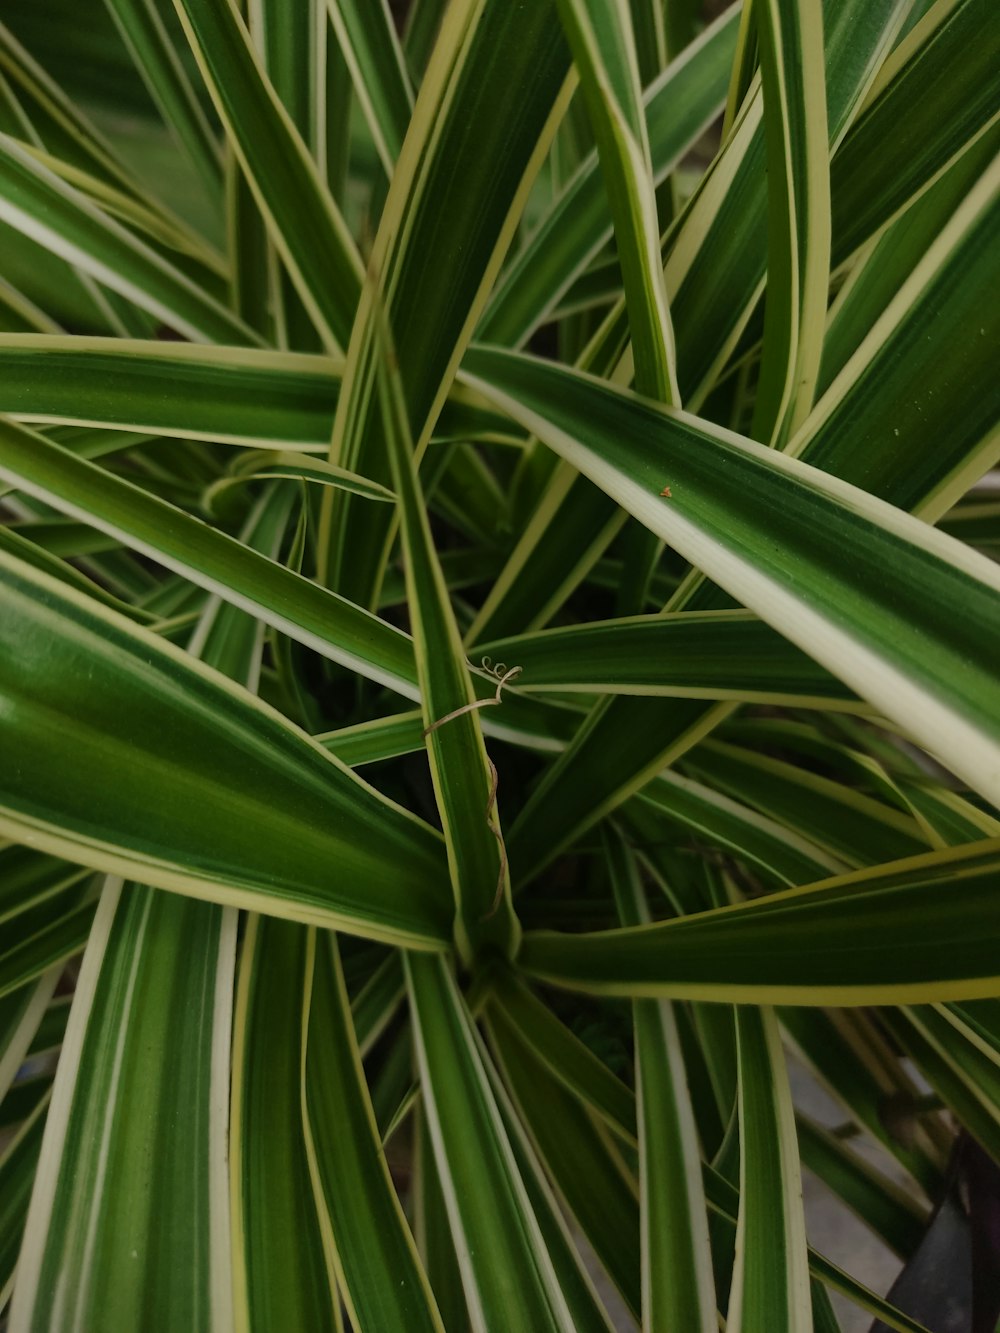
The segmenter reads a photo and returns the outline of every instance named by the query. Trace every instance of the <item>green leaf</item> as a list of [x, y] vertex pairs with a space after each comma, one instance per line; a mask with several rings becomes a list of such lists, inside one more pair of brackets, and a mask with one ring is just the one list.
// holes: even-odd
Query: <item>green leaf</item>
[[253, 343], [259, 341], [253, 331], [203, 291], [191, 279], [41, 163], [36, 156], [4, 134], [0, 138], [0, 219], [107, 286], [183, 335], [197, 342], [211, 341]]
[[[98, 176], [140, 197], [146, 195], [143, 186], [113, 146], [56, 79], [49, 74], [5, 25], [0, 24], [0, 67], [17, 91], [17, 98], [42, 141], [62, 159]], [[153, 206], [162, 212], [166, 209], [158, 199]]]
[[664, 402], [679, 405], [675, 347], [662, 267], [652, 165], [631, 16], [627, 0], [559, 0], [558, 8], [573, 53], [595, 138], [613, 221], [633, 347], [636, 387], [640, 392]]
[[883, 1174], [850, 1145], [822, 1126], [799, 1114], [796, 1118], [797, 1139], [803, 1164], [824, 1182], [852, 1211], [865, 1224], [902, 1258], [910, 1256], [916, 1249], [927, 1227], [927, 1216], [911, 1193]]
[[526, 932], [519, 961], [526, 972], [548, 982], [603, 994], [666, 996], [759, 1003], [862, 1005], [889, 1003], [916, 1003], [991, 995], [997, 987], [997, 946], [1000, 923], [991, 894], [1000, 858], [1000, 840], [991, 840], [916, 857], [770, 895], [765, 898], [631, 930], [560, 936], [553, 932]]
[[979, 137], [928, 189], [868, 245], [853, 264], [832, 306], [823, 340], [823, 352], [817, 392], [824, 393], [923, 260], [979, 178], [988, 170], [1000, 144], [1000, 125]]
[[[678, 331], [679, 371], [683, 390], [701, 401], [758, 299], [764, 273], [766, 238], [763, 132], [759, 94], [750, 100], [705, 186], [696, 194], [671, 240], [666, 272]], [[511, 855], [533, 871], [571, 836], [629, 794], [721, 719], [690, 703], [637, 704], [623, 699], [610, 707], [602, 703], [561, 762], [544, 778], [511, 839]], [[511, 620], [485, 630], [505, 633], [542, 620], [532, 618], [539, 604], [550, 617], [620, 523], [620, 510], [581, 478], [573, 486], [566, 475], [525, 535], [499, 584], [512, 583]], [[842, 132], [900, 24], [905, 8], [843, 6], [827, 15], [827, 88], [829, 128], [834, 139]], [[927, 444], [933, 454], [939, 449], [937, 436]], [[701, 604], [699, 609], [727, 605], [717, 601]], [[869, 188], [879, 190], [877, 176]]]
[[290, 1327], [320, 1329], [337, 1328], [338, 1293], [335, 1271], [325, 1255], [302, 1128], [302, 1062], [303, 994], [309, 931], [301, 925], [250, 915], [242, 943], [235, 1000], [230, 1131], [234, 1305], [241, 1326], [260, 1329], [287, 1322]]
[[[936, 179], [937, 174], [995, 119], [1000, 87], [1000, 14], [980, 0], [948, 0], [933, 4], [886, 60], [867, 96], [864, 107], [835, 156], [831, 170], [834, 235], [833, 264], [838, 265]], [[875, 179], [882, 183], [875, 192], [870, 187]]]
[[41, 1149], [49, 1098], [47, 1093], [11, 1139], [0, 1156], [0, 1307], [6, 1308], [10, 1297], [30, 1198]]
[[109, 10], [124, 41], [157, 106], [210, 189], [218, 186], [222, 163], [219, 145], [156, 6], [152, 0], [107, 0]]
[[[88, 596], [141, 623], [149, 623], [156, 620], [155, 616], [141, 608], [129, 604], [106, 590], [75, 567], [27, 537], [38, 537], [37, 529], [33, 527], [15, 531], [13, 525], [0, 529], [0, 548], [46, 573], [65, 582]], [[97, 535], [95, 544], [99, 548], [117, 549], [118, 543], [111, 539]], [[84, 532], [93, 542], [95, 536], [94, 530], [73, 524], [74, 530]], [[73, 555], [80, 550], [78, 545]]]
[[[377, 937], [438, 946], [448, 936], [448, 910], [441, 893], [444, 858], [438, 837], [408, 813], [382, 798], [274, 712], [185, 654], [27, 567], [1, 555], [4, 591], [3, 712], [9, 763], [0, 829], [103, 869], [122, 870], [162, 887], [315, 923], [343, 925]], [[249, 843], [244, 832], [252, 824], [259, 836]], [[339, 868], [335, 887], [330, 880], [331, 864]]]
[[[594, 151], [581, 163], [505, 270], [491, 295], [476, 335], [481, 342], [520, 346], [546, 318], [610, 238], [613, 230], [602, 186], [597, 155]], [[643, 102], [655, 183], [660, 184], [716, 115], [723, 101], [738, 28], [739, 6], [733, 5], [669, 66], [645, 92]]]
[[[766, 274], [768, 247], [766, 152], [761, 89], [757, 87], [745, 102], [712, 169], [689, 204], [670, 241], [666, 262], [666, 278], [678, 340], [678, 373], [684, 399], [690, 408], [701, 403], [727, 360], [759, 300]], [[828, 0], [824, 5], [826, 120], [831, 145], [835, 146], [852, 120], [909, 7], [903, 2], [874, 7], [851, 0]], [[873, 199], [882, 199], [887, 184], [881, 171], [869, 169], [863, 185]], [[896, 127], [885, 124], [882, 132], [892, 135]]]
[[791, 765], [717, 742], [709, 742], [698, 747], [685, 759], [685, 767], [718, 789], [761, 810], [787, 830], [794, 830], [820, 846], [847, 866], [857, 866], [902, 858], [928, 849], [915, 820], [849, 786], [822, 777], [798, 765]]
[[390, 10], [385, 0], [327, 0], [330, 21], [349, 71], [352, 84], [386, 174], [391, 176], [405, 137], [413, 109], [413, 96]]
[[487, 1070], [521, 1176], [572, 1319], [572, 1327], [579, 1332], [608, 1333], [612, 1326], [612, 1321], [578, 1248], [578, 1243], [561, 1209], [555, 1192], [546, 1177], [542, 1159], [534, 1149], [529, 1132], [518, 1116], [516, 1108], [502, 1082], [496, 1066], [491, 1062]]
[[80, 953], [87, 941], [96, 905], [88, 888], [69, 889], [34, 912], [26, 913], [6, 929], [5, 947], [0, 956], [0, 996], [5, 996], [34, 981], [56, 967], [60, 968], [71, 958]]
[[59, 970], [53, 969], [37, 981], [6, 996], [0, 1003], [0, 1102], [5, 1098], [31, 1045], [59, 979]]
[[465, 1007], [443, 961], [407, 953], [405, 963], [424, 1108], [456, 1248], [473, 1328], [485, 1329], [501, 1322], [505, 1328], [533, 1333], [552, 1328], [572, 1333], [573, 1325], [517, 1166], [484, 1068], [483, 1057]]
[[[465, 361], [469, 379], [731, 594], [834, 673], [987, 796], [1000, 796], [1000, 729], [990, 703], [994, 688], [992, 664], [1000, 652], [999, 579], [992, 563], [854, 486], [687, 414], [661, 408], [576, 373], [513, 354], [478, 349]], [[849, 567], [840, 559], [845, 541], [850, 541], [854, 557]]]
[[856, 1009], [849, 1013], [784, 1007], [779, 1012], [780, 1020], [791, 1049], [841, 1107], [847, 1118], [870, 1135], [889, 1152], [929, 1199], [937, 1198], [942, 1187], [944, 1165], [937, 1140], [930, 1131], [927, 1122], [914, 1118], [907, 1124], [908, 1132], [900, 1136], [894, 1123], [884, 1115], [887, 1105], [912, 1106], [918, 1095], [916, 1086], [881, 1033]]
[[888, 1030], [910, 1055], [922, 1075], [949, 1107], [960, 1122], [993, 1157], [1000, 1151], [1000, 1054], [989, 1042], [985, 1042], [976, 1027], [965, 1022], [961, 1014], [946, 1006], [920, 1006], [893, 1012], [885, 1017]]
[[518, 1109], [519, 1117], [549, 1175], [563, 1208], [587, 1241], [605, 1273], [617, 1289], [630, 1312], [640, 1317], [642, 1297], [639, 1250], [640, 1222], [637, 1180], [615, 1144], [579, 1100], [566, 1090], [566, 1078], [557, 1078], [547, 1063], [542, 1063], [511, 1023], [498, 1019], [500, 1008], [491, 1009], [490, 1031], [500, 1070]]
[[763, 343], [752, 434], [763, 442], [781, 444], [809, 412], [819, 370], [829, 280], [831, 223], [822, 8], [820, 0], [801, 0], [792, 6], [772, 0], [757, 0], [754, 9], [761, 63], [768, 188], [768, 266]]
[[[681, 1328], [713, 1333], [717, 1326], [716, 1301], [699, 1144], [675, 1015], [670, 1003], [663, 1000], [638, 1000], [633, 1003], [638, 1121], [641, 1237], [644, 1328], [666, 1332]], [[622, 925], [638, 925], [650, 919], [635, 859], [618, 833], [605, 836], [604, 848]]]
[[414, 1130], [412, 1197], [414, 1234], [428, 1278], [435, 1296], [444, 1326], [448, 1330], [462, 1328], [467, 1322], [466, 1304], [445, 1205], [422, 1112], [417, 1106]]
[[232, 0], [175, 0], [175, 5], [212, 98], [276, 246], [306, 308], [332, 352], [346, 347], [360, 292], [362, 269], [353, 239], [337, 207], [324, 188], [317, 169], [293, 123], [266, 76]]
[[[327, 452], [343, 367], [341, 358], [282, 351], [103, 338], [0, 334], [0, 366], [4, 371], [0, 393], [0, 409], [28, 422], [74, 423], [84, 426], [135, 427], [146, 433], [317, 453]], [[502, 439], [511, 437], [511, 423], [479, 398], [456, 386], [443, 410], [434, 434], [437, 439]], [[96, 440], [102, 432], [88, 431]]]
[[[255, 0], [248, 8], [248, 29], [273, 89], [323, 177], [327, 118], [329, 32], [323, 0], [309, 0], [290, 12], [269, 0]], [[257, 238], [249, 244], [260, 244], [274, 322], [274, 335], [279, 344], [309, 350], [318, 349], [323, 343], [275, 249], [266, 234], [266, 221], [255, 205], [245, 174], [239, 173], [246, 190], [240, 204], [255, 214], [250, 224]], [[339, 65], [334, 47], [334, 65]]]
[[[519, 219], [527, 193], [546, 151], [565, 103], [569, 59], [554, 7], [545, 4], [515, 11], [509, 5], [458, 0], [445, 14], [433, 60], [418, 97], [399, 168], [394, 173], [372, 252], [371, 279], [355, 318], [334, 428], [330, 461], [384, 483], [389, 478], [375, 384], [377, 358], [376, 311], [383, 311], [392, 332], [418, 463]], [[324, 581], [366, 606], [376, 603], [392, 520], [359, 512], [347, 495], [324, 495], [319, 571]]]
[[112, 217], [122, 222], [131, 230], [139, 233], [166, 262], [173, 264], [198, 284], [219, 298], [224, 294], [228, 270], [224, 258], [201, 237], [183, 222], [163, 215], [161, 211], [137, 200], [134, 195], [54, 156], [40, 147], [28, 145], [30, 153], [37, 161]]
[[[169, 1327], [177, 1318], [190, 1327], [228, 1326], [231, 1300], [223, 1090], [228, 1083], [232, 969], [235, 946], [235, 914], [222, 909], [108, 879], [88, 946], [57, 1076], [21, 1252], [11, 1328], [68, 1328], [106, 1318], [121, 1326]], [[190, 1116], [193, 1108], [203, 1129], [192, 1141]], [[120, 1103], [129, 1106], [128, 1117], [115, 1114]]]
[[248, 28], [272, 86], [311, 155], [319, 163], [325, 127], [327, 88], [326, 84], [327, 28], [323, 0], [310, 0], [290, 13], [272, 0], [254, 0], [247, 7]]
[[597, 1113], [612, 1130], [634, 1145], [637, 1135], [635, 1100], [631, 1092], [586, 1045], [573, 1035], [545, 1004], [541, 1002], [515, 973], [500, 971], [494, 981], [494, 995], [497, 1002], [490, 1010], [490, 1025], [513, 1025], [522, 1041], [528, 1044], [536, 1056], [567, 1089], [585, 1100], [589, 1108]]
[[[991, 241], [1000, 220], [1000, 152], [995, 152], [934, 240], [789, 445], [789, 452], [933, 522], [996, 462], [1000, 449], [995, 425], [1000, 406], [992, 353], [998, 329], [992, 307], [982, 302], [982, 290], [996, 281], [997, 257]], [[908, 350], [920, 339], [923, 373]], [[1000, 147], [1000, 132], [991, 140], [994, 150]]]
[[[874, 347], [885, 347], [876, 372], [867, 377], [871, 354], [856, 357], [841, 387], [853, 412], [831, 415], [829, 432], [821, 428], [813, 444], [810, 430], [824, 418], [816, 412], [795, 443], [806, 459], [867, 487], [871, 476], [883, 498], [912, 506], [942, 503], [972, 475], [978, 476], [996, 455], [996, 377], [992, 368], [990, 327], [980, 322], [982, 291], [996, 276], [984, 271], [995, 251], [984, 243], [997, 224], [982, 190], [957, 223], [948, 243], [957, 252], [922, 300], [906, 299], [887, 339], [881, 333]], [[640, 704], [622, 700], [602, 705], [565, 756], [542, 781], [510, 839], [511, 856], [532, 871], [576, 833], [686, 749], [720, 719], [689, 703]], [[678, 321], [682, 384], [687, 351], [707, 375], [713, 348], [699, 344], [703, 328], [715, 339], [749, 298], [730, 283], [731, 274], [747, 280], [747, 254], [757, 252], [746, 231], [759, 205], [760, 252], [763, 256], [763, 193], [753, 154], [735, 138], [719, 161], [733, 158], [734, 184], [724, 189], [725, 210], [716, 191], [706, 189], [694, 199], [686, 223], [690, 242], [679, 235], [674, 251], [680, 283], [672, 297]], [[578, 552], [613, 527], [617, 508], [582, 480], [570, 490], [566, 480], [561, 493], [575, 508], [556, 498], [518, 546], [511, 564], [517, 616], [504, 630], [520, 627], [543, 598], [537, 589], [548, 559], [561, 571], [588, 567]], [[830, 28], [827, 56], [828, 117], [832, 132], [839, 132], [854, 100], [862, 94], [903, 10], [864, 10], [865, 22], [851, 21], [847, 10]], [[895, 433], [897, 407], [916, 395], [905, 448]], [[931, 361], [918, 363], [905, 349], [929, 336], [934, 344]], [[545, 610], [548, 616], [580, 575], [572, 571]], [[935, 255], [920, 279], [921, 291], [940, 268]], [[533, 558], [541, 534], [551, 538], [541, 561]], [[987, 337], [968, 339], [968, 328], [987, 327]], [[695, 602], [699, 609], [724, 606], [724, 599]], [[734, 245], [740, 252], [735, 270], [727, 256]], [[899, 377], [883, 394], [891, 366]], [[956, 441], [954, 455], [942, 447], [941, 440]], [[944, 483], [945, 493], [938, 502], [934, 488]], [[982, 415], [968, 410], [970, 402], [983, 407]], [[531, 567], [532, 579], [520, 578], [520, 570]], [[962, 373], [948, 359], [957, 353]], [[747, 289], [756, 301], [755, 277]]]
[[[560, 1102], [558, 1114], [554, 1114], [546, 1079], [555, 1078], [566, 1086], [573, 1086], [573, 1068], [579, 1066], [575, 1058], [566, 1063], [567, 1043], [548, 1043], [544, 1063], [514, 1060], [517, 1049], [507, 1035], [502, 1045], [504, 1071], [510, 1076], [521, 1069], [517, 1082], [518, 1103], [534, 1133], [543, 1135], [551, 1150], [545, 1155], [553, 1172], [571, 1185], [578, 1181], [583, 1153], [597, 1141], [592, 1122], [590, 1139], [579, 1135], [580, 1122], [573, 1099]], [[903, 1333], [928, 1333], [922, 1325], [904, 1315], [840, 1269], [811, 1247], [808, 1252], [810, 1271], [815, 1278]], [[587, 1180], [602, 1179], [602, 1187], [596, 1191], [595, 1215], [605, 1222], [612, 1200], [616, 1209], [609, 1228], [612, 1235], [631, 1237], [636, 1224], [623, 1220], [617, 1210], [622, 1201], [622, 1172], [613, 1168], [610, 1155], [605, 1149], [603, 1156], [587, 1160]], [[703, 1165], [704, 1191], [711, 1214], [735, 1237], [739, 1199], [739, 1190], [708, 1164]], [[797, 1014], [822, 1017], [821, 1010], [796, 1010]], [[502, 1010], [491, 1009], [491, 1031]], [[530, 1034], [517, 1033], [523, 1043], [530, 1041]], [[883, 1136], [892, 1143], [886, 1130], [879, 1124]], [[588, 1233], [593, 1244], [595, 1234]], [[638, 1248], [631, 1242], [631, 1252]]]
[[385, 437], [399, 505], [407, 590], [431, 779], [444, 834], [457, 917], [456, 926], [460, 954], [468, 961], [483, 947], [511, 956], [516, 950], [520, 932], [511, 902], [509, 873], [497, 805], [498, 772], [486, 753], [470, 673], [435, 548], [413, 451], [392, 345], [383, 327], [382, 355], [384, 359], [379, 381]]
[[220, 478], [205, 491], [202, 502], [209, 511], [217, 509], [219, 499], [236, 487], [265, 479], [292, 479], [341, 488], [372, 500], [391, 503], [395, 501], [395, 495], [385, 487], [358, 475], [293, 451], [252, 453], [239, 461], [231, 470], [233, 475]]
[[423, 750], [425, 746], [423, 712], [416, 710], [363, 722], [351, 727], [317, 735], [314, 739], [343, 763], [353, 767]]
[[516, 663], [523, 668], [516, 687], [527, 693], [570, 690], [589, 693], [626, 694], [733, 700], [856, 711], [865, 707], [841, 683], [757, 618], [736, 610], [617, 618], [485, 641], [474, 639], [473, 655], [489, 654], [492, 660]]
[[721, 854], [730, 853], [759, 874], [766, 883], [784, 887], [808, 882], [816, 876], [837, 873], [847, 868], [845, 862], [784, 824], [759, 814], [748, 806], [671, 770], [666, 770], [646, 785], [635, 800], [656, 813], [658, 825], [663, 818], [690, 832], [700, 843], [709, 845]]
[[63, 449], [50, 440], [7, 421], [0, 421], [4, 452], [0, 464], [0, 476], [75, 517], [79, 517], [233, 603], [260, 616], [266, 622], [351, 667], [361, 667], [371, 677], [412, 697], [416, 695], [416, 671], [408, 638], [391, 626], [171, 505]]
[[806, 1236], [794, 1115], [777, 1024], [772, 1011], [740, 1007], [736, 1017], [739, 1064], [740, 1200], [735, 1266], [726, 1327], [737, 1333], [811, 1333], [812, 1327]]
[[357, 1328], [443, 1330], [442, 1324], [383, 1155], [360, 1058], [334, 938], [311, 932], [306, 961], [306, 1007], [303, 1022], [303, 1086], [306, 1144], [318, 1204], [328, 1212], [324, 1236], [352, 1325]]

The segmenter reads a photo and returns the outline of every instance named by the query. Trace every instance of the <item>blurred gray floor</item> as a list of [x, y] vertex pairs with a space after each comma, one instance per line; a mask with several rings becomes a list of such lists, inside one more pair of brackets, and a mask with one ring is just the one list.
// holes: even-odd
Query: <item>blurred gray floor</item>
[[[880, 1295], [885, 1295], [899, 1271], [900, 1263], [896, 1256], [855, 1217], [820, 1180], [803, 1170], [803, 1193], [809, 1242], [832, 1261]], [[789, 1072], [795, 1106], [820, 1124], [832, 1128], [842, 1123], [845, 1115], [805, 1069], [789, 1057]], [[601, 1272], [595, 1257], [587, 1254], [587, 1243], [577, 1235], [581, 1250], [589, 1260], [590, 1271], [619, 1333], [628, 1333], [636, 1327], [616, 1292]], [[832, 1296], [842, 1333], [867, 1333], [872, 1323], [872, 1316], [838, 1295]], [[905, 1177], [889, 1154], [859, 1139], [852, 1141], [854, 1149], [867, 1156], [887, 1175], [903, 1183]]]
[[[828, 1258], [878, 1294], [885, 1295], [900, 1269], [899, 1259], [853, 1215], [828, 1188], [807, 1170], [803, 1170], [803, 1193], [809, 1242]], [[821, 1124], [833, 1128], [845, 1118], [836, 1104], [802, 1067], [789, 1060], [789, 1071], [795, 1105]], [[834, 1293], [833, 1301], [843, 1333], [866, 1333], [872, 1322], [871, 1315]], [[865, 1155], [887, 1175], [903, 1183], [906, 1179], [891, 1156], [859, 1139], [852, 1141], [852, 1147]]]

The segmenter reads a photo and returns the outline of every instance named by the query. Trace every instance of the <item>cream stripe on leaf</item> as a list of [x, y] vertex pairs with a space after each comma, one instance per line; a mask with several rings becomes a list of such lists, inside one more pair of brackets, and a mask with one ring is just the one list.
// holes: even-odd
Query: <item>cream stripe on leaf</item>
[[674, 340], [662, 268], [653, 174], [631, 18], [627, 0], [559, 0], [559, 10], [581, 79], [581, 86], [598, 146], [598, 155], [613, 219], [635, 361], [636, 390], [664, 402], [679, 405]]
[[[2, 708], [5, 752], [12, 757], [2, 798], [1, 828], [21, 840], [104, 870], [120, 871], [160, 887], [319, 924], [358, 927], [363, 934], [439, 948], [449, 936], [450, 912], [440, 879], [446, 862], [438, 835], [358, 779], [270, 708], [169, 644], [10, 557], [0, 556], [3, 570]], [[271, 831], [251, 846], [244, 835], [248, 824]], [[52, 778], [53, 746], [64, 756], [59, 783]], [[344, 867], [333, 883], [328, 873], [333, 861]], [[168, 755], [161, 755], [165, 733], [172, 737]]]
[[791, 1094], [776, 1020], [771, 1010], [743, 1007], [736, 1010], [739, 1081], [740, 1171], [740, 1201], [734, 1270], [726, 1326], [733, 1333], [812, 1333], [813, 1324], [799, 1159]]
[[362, 269], [354, 241], [289, 115], [277, 97], [232, 0], [174, 0], [176, 8], [218, 112], [258, 204], [267, 221], [270, 236], [289, 271], [299, 296], [332, 352], [346, 348], [360, 293]]
[[[460, 954], [468, 961], [483, 948], [513, 956], [521, 934], [511, 901], [509, 872], [500, 824], [497, 771], [485, 749], [471, 675], [435, 547], [406, 417], [406, 408], [391, 341], [382, 325], [379, 387], [385, 438], [394, 483], [399, 499], [400, 535], [405, 564], [407, 596], [431, 777], [447, 849], [451, 882], [456, 905], [456, 934]], [[503, 685], [497, 680], [498, 698]]]
[[574, 1326], [511, 1147], [484, 1065], [484, 1057], [465, 1005], [445, 961], [407, 953], [405, 963], [423, 1105], [457, 1253], [472, 1328], [480, 1333], [501, 1325], [515, 1333], [557, 1329], [572, 1333]]
[[[372, 272], [354, 322], [334, 428], [330, 461], [386, 483], [389, 477], [376, 390], [375, 306], [384, 307], [395, 343], [412, 436], [419, 460], [450, 388], [452, 379], [517, 226], [531, 183], [543, 161], [565, 104], [569, 57], [553, 5], [514, 8], [500, 0], [456, 0], [447, 9], [388, 194], [373, 248]], [[320, 572], [325, 581], [363, 605], [376, 604], [393, 518], [361, 514], [348, 496], [326, 495], [320, 537]], [[467, 134], [473, 119], [478, 133]]]
[[[639, 1155], [643, 1328], [651, 1333], [669, 1333], [682, 1327], [696, 1333], [715, 1333], [717, 1326], [715, 1287], [698, 1136], [675, 1014], [668, 1000], [639, 999], [633, 1002], [636, 1067], [636, 1096]], [[617, 831], [604, 837], [604, 852], [622, 925], [637, 926], [650, 919], [635, 857]]]
[[754, 1004], [822, 1005], [917, 1004], [995, 994], [1000, 920], [992, 894], [1000, 861], [1000, 840], [988, 839], [782, 891], [753, 901], [636, 929], [573, 935], [528, 931], [520, 958], [526, 971], [548, 982], [612, 995], [652, 995]]
[[[74, 1329], [106, 1321], [121, 1327], [233, 1329], [234, 1323], [227, 1142], [237, 913], [233, 910], [109, 878], [105, 885], [80, 976], [54, 1086], [39, 1170], [25, 1231], [12, 1324], [22, 1328]], [[208, 602], [191, 638], [190, 651], [213, 666], [230, 672], [255, 687], [263, 638], [255, 621], [214, 599]], [[288, 513], [279, 495], [256, 506], [241, 535], [252, 545], [271, 549], [278, 543]]]
[[[740, 602], [757, 613], [916, 738], [990, 800], [1000, 796], [1000, 726], [994, 708], [994, 664], [1000, 648], [999, 577], [992, 563], [893, 507], [840, 480], [687, 414], [658, 408], [623, 391], [519, 355], [479, 349], [467, 359], [467, 372], [473, 382]], [[844, 542], [851, 541], [852, 563], [842, 561]]]
[[781, 444], [809, 412], [819, 369], [829, 282], [831, 231], [822, 0], [796, 0], [792, 4], [771, 0], [756, 0], [755, 10], [761, 62], [768, 191], [768, 259], [763, 343], [751, 434], [766, 443]]
[[0, 219], [192, 340], [255, 343], [258, 337], [239, 319], [202, 292], [196, 284], [73, 187], [64, 182], [19, 143], [6, 135], [0, 135]]
[[306, 1149], [325, 1241], [352, 1327], [404, 1332], [415, 1330], [443, 1333], [443, 1325], [386, 1163], [362, 1064], [335, 937], [312, 931], [307, 945], [302, 1040], [302, 1107]]

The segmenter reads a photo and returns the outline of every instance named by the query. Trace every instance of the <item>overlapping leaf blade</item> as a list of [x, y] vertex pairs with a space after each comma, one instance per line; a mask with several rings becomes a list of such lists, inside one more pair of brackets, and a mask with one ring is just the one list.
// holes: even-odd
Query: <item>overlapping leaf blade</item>
[[[438, 836], [407, 813], [383, 799], [272, 711], [170, 646], [26, 567], [3, 556], [5, 752], [19, 757], [17, 770], [6, 768], [3, 827], [100, 868], [119, 868], [163, 887], [330, 925], [351, 923], [365, 934], [439, 944], [446, 938], [448, 913], [439, 878], [445, 864]], [[67, 756], [72, 738], [74, 762], [57, 764], [63, 780], [53, 781], [53, 754]], [[247, 844], [247, 823], [271, 833]], [[341, 867], [335, 884], [330, 881], [330, 864]]]
[[[849, 1005], [988, 996], [995, 990], [998, 918], [993, 899], [999, 855], [996, 838], [857, 872], [713, 911], [626, 931], [573, 935], [528, 931], [520, 958], [528, 972], [549, 981], [610, 994], [683, 996], [739, 1002]], [[864, 948], [857, 938], [863, 922]]]
[[[468, 358], [466, 375], [520, 420], [726, 589], [914, 735], [988, 797], [1000, 795], [1000, 734], [992, 707], [994, 649], [986, 642], [1000, 631], [997, 594], [1000, 581], [991, 565], [858, 489], [684, 414], [668, 411], [574, 373], [521, 356], [479, 349]], [[972, 606], [976, 606], [974, 640], [950, 660]], [[844, 541], [850, 539], [856, 556], [849, 570], [840, 559]], [[660, 497], [666, 483], [673, 498]], [[958, 602], [963, 614], [951, 617]]]

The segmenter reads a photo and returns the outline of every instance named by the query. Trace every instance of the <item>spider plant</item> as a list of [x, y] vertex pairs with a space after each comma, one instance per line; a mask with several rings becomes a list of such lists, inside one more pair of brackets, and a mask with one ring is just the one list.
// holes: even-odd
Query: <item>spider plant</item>
[[[924, 1313], [876, 1293], [809, 1244], [801, 1193], [805, 1167], [912, 1269], [954, 1198], [978, 1254], [985, 1242], [970, 1198], [1000, 1151], [1000, 682], [1000, 501], [987, 476], [1000, 455], [1000, 7], [986, 0], [754, 0], [706, 15], [692, 0], [248, 0], [109, 0], [102, 5], [8, 5], [0, 35], [0, 1115], [0, 1286], [12, 1333], [34, 1330], [596, 1330], [637, 1325], [662, 1333], [833, 1331], [852, 1303], [894, 1330], [921, 1330]], [[790, 1054], [831, 1093], [840, 1121], [823, 1127], [792, 1101]], [[992, 1256], [973, 1273], [980, 1329], [990, 1325]]]

